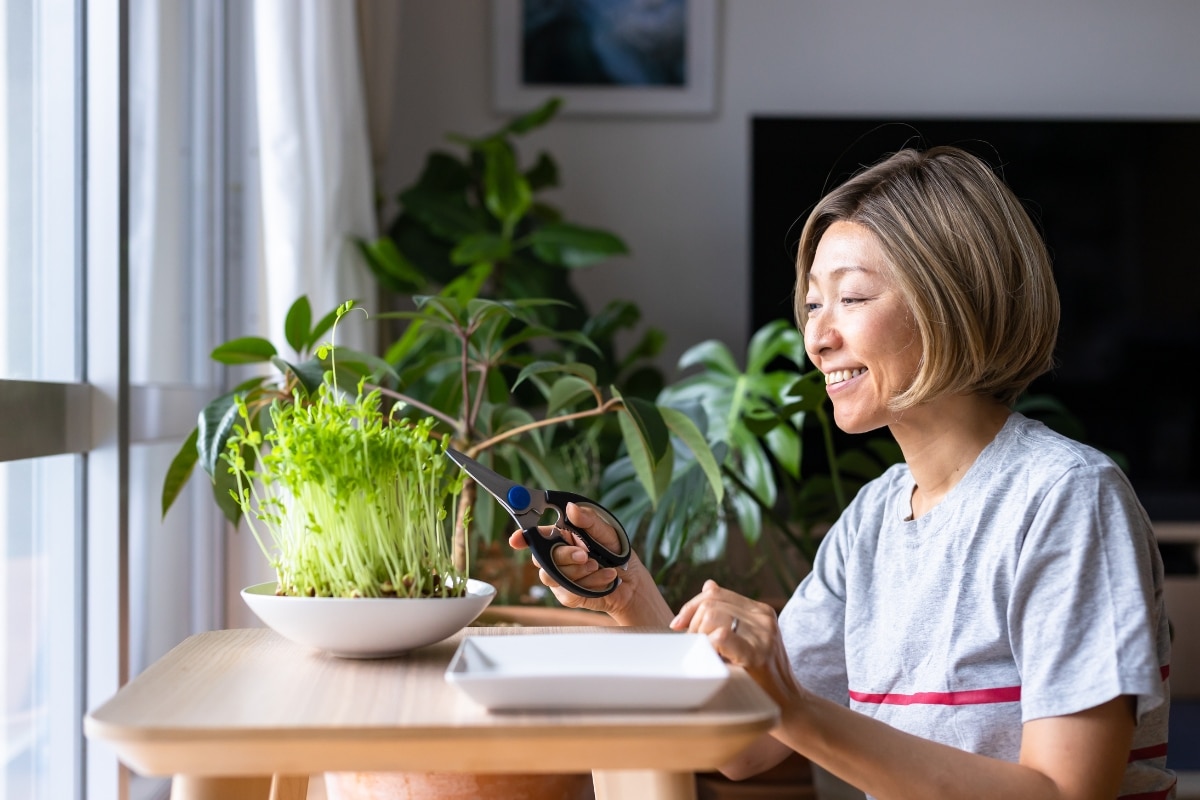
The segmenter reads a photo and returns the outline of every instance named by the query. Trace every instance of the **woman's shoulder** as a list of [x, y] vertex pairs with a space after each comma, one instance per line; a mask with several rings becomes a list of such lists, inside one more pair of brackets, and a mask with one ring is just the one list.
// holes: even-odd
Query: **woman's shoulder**
[[1118, 468], [1113, 459], [1095, 447], [1069, 437], [1051, 428], [1042, 422], [1014, 412], [996, 437], [990, 455], [991, 459], [1011, 465], [1037, 467], [1039, 471], [1054, 470], [1059, 471], [1082, 467]]

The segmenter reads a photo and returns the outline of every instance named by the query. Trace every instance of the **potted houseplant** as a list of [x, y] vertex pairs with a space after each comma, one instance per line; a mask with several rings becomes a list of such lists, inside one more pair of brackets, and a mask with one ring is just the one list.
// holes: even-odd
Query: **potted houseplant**
[[[495, 597], [494, 587], [471, 579], [452, 563], [450, 540], [454, 500], [463, 485], [444, 459], [446, 437], [433, 434], [433, 419], [407, 420], [384, 408], [379, 390], [367, 390], [361, 378], [351, 392], [339, 383], [336, 354], [331, 345], [320, 345], [316, 356], [330, 358], [331, 366], [314, 388], [296, 380], [287, 403], [280, 397], [250, 401], [241, 393], [232, 397], [238, 418], [224, 444], [222, 457], [236, 486], [230, 493], [261, 550], [276, 571], [277, 580], [243, 590], [243, 598], [260, 619], [286, 637], [343, 656], [375, 657], [393, 655], [442, 639], [468, 624]], [[332, 330], [353, 305], [347, 302], [336, 310]]]

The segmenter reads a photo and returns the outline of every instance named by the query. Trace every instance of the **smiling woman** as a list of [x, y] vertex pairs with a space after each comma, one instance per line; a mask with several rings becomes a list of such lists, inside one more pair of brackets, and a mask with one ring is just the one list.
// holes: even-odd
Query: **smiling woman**
[[865, 433], [887, 425], [893, 417], [893, 399], [904, 392], [916, 376], [922, 355], [919, 337], [903, 294], [875, 235], [860, 224], [841, 221], [832, 223], [820, 240], [808, 278], [808, 285], [801, 308], [806, 349], [814, 365], [826, 375], [827, 392], [833, 403], [835, 419], [839, 428], [848, 433]]

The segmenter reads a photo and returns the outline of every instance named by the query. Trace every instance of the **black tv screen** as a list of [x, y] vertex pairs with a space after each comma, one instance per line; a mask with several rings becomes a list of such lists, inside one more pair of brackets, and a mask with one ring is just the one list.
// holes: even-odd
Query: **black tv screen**
[[1089, 443], [1120, 455], [1141, 501], [1155, 521], [1200, 521], [1200, 406], [1193, 378], [1200, 356], [1200, 121], [810, 118], [773, 116], [752, 118], [751, 213], [752, 328], [779, 317], [792, 319], [795, 249], [804, 218], [822, 194], [858, 170], [903, 147], [954, 144], [968, 149], [993, 165], [1021, 199], [1046, 238], [1062, 299], [1062, 315], [1055, 371], [1036, 381], [1030, 392], [1058, 398], [1082, 425]]

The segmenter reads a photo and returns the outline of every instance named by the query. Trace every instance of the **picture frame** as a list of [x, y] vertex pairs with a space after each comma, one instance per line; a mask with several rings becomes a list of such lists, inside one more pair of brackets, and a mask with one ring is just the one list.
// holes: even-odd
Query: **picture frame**
[[[664, 5], [668, 11], [675, 10], [675, 19], [665, 21], [658, 31], [652, 26], [659, 23], [643, 14], [627, 22], [640, 26], [639, 33], [672, 37], [680, 52], [668, 68], [662, 68], [663, 60], [656, 61], [640, 72], [627, 59], [607, 61], [589, 52], [588, 66], [616, 62], [623, 72], [615, 77], [610, 71], [596, 81], [598, 69], [582, 69], [560, 79], [558, 69], [570, 69], [584, 59], [545, 56], [547, 49], [563, 50], [563, 42], [596, 41], [597, 27], [587, 29], [593, 38], [581, 37], [579, 20], [552, 20], [561, 27], [552, 35], [541, 35], [546, 26], [535, 29], [526, 26], [526, 0], [491, 0], [493, 107], [499, 113], [525, 113], [555, 96], [564, 99], [561, 115], [709, 115], [716, 110], [717, 0], [678, 0]], [[590, 1], [599, 12], [586, 21], [591, 26], [603, 25], [607, 21], [595, 19], [621, 13], [616, 9], [625, 4], [602, 0], [578, 0], [585, 7]], [[574, 24], [573, 36], [562, 36], [561, 26]], [[529, 58], [536, 66], [526, 65], [526, 54], [537, 56]], [[619, 36], [620, 31], [616, 25], [609, 29]], [[642, 13], [636, 7], [628, 13]], [[678, 20], [680, 7], [684, 20]]]

